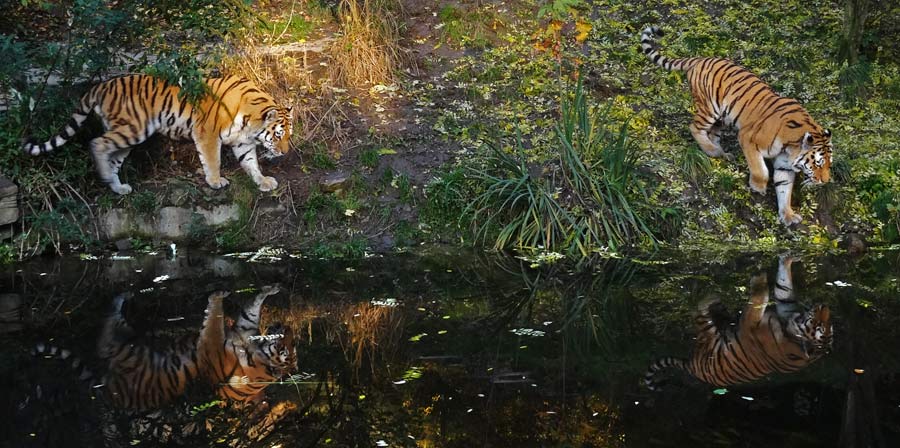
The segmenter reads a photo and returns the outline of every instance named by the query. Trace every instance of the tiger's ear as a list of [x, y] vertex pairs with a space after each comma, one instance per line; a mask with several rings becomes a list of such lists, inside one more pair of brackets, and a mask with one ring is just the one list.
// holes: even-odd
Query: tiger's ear
[[824, 129], [823, 132], [823, 136], [827, 138], [829, 138], [831, 137], [831, 133], [829, 129]]
[[271, 109], [273, 110], [270, 110], [264, 115], [263, 120], [264, 123], [267, 124], [271, 123], [277, 120], [278, 112], [276, 109]]
[[805, 151], [806, 150], [810, 149], [811, 146], [813, 142], [813, 137], [810, 132], [806, 132], [802, 140], [801, 145], [801, 149]]

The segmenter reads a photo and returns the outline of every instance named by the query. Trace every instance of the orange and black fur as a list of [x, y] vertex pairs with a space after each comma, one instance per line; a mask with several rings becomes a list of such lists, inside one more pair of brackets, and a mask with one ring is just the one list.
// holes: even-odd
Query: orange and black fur
[[99, 177], [118, 194], [129, 194], [133, 189], [127, 184], [122, 184], [118, 175], [120, 168], [133, 147], [157, 133], [176, 139], [192, 139], [196, 146], [205, 175], [205, 181], [214, 189], [225, 187], [229, 182], [220, 175], [221, 146], [230, 146], [240, 164], [262, 191], [268, 191], [277, 187], [277, 180], [260, 172], [256, 147], [260, 142], [265, 149], [264, 158], [278, 157], [288, 152], [292, 133], [291, 109], [278, 106], [270, 95], [262, 91], [248, 79], [234, 76], [207, 79], [208, 94], [195, 105], [179, 95], [179, 87], [148, 75], [126, 75], [99, 83], [82, 96], [79, 106], [66, 126], [59, 134], [42, 143], [30, 141], [22, 145], [25, 152], [35, 156], [49, 152], [65, 144], [83, 124], [92, 111], [101, 118], [106, 133], [90, 141], [90, 147]]
[[155, 410], [180, 397], [193, 382], [202, 381], [213, 386], [222, 397], [242, 402], [261, 400], [264, 389], [283, 375], [296, 368], [296, 355], [291, 331], [278, 325], [269, 328], [266, 336], [261, 337], [258, 329], [261, 306], [266, 297], [278, 293], [278, 287], [265, 287], [242, 311], [233, 328], [225, 328], [222, 300], [228, 294], [219, 292], [210, 296], [204, 325], [199, 334], [185, 336], [165, 346], [158, 341], [141, 342], [123, 315], [123, 306], [129, 295], [122, 294], [114, 299], [112, 311], [105, 321], [97, 345], [97, 355], [105, 365], [105, 373], [100, 377], [94, 375], [79, 358], [67, 350], [46, 344], [38, 344], [33, 351], [33, 355], [66, 360], [77, 371], [80, 379], [90, 385], [92, 393], [99, 395], [115, 408], [138, 411]]
[[659, 389], [659, 375], [666, 369], [677, 369], [705, 383], [717, 386], [727, 386], [750, 382], [775, 372], [788, 373], [800, 370], [830, 351], [833, 341], [830, 308], [826, 305], [818, 305], [805, 312], [795, 301], [791, 271], [792, 258], [784, 257], [780, 261], [776, 286], [774, 291], [775, 305], [770, 307], [768, 286], [765, 273], [751, 278], [751, 299], [743, 310], [736, 327], [728, 322], [718, 322], [713, 309], [722, 304], [717, 300], [706, 300], [701, 303], [695, 320], [696, 338], [692, 353], [689, 359], [663, 357], [653, 362], [648, 369], [643, 383], [651, 390]]
[[774, 179], [780, 221], [789, 226], [798, 223], [803, 219], [791, 209], [791, 196], [796, 172], [803, 172], [807, 178], [803, 183], [829, 183], [833, 149], [830, 131], [819, 125], [796, 100], [779, 96], [772, 88], [751, 72], [728, 59], [695, 57], [678, 59], [670, 59], [660, 54], [653, 37], [664, 35], [658, 27], [647, 27], [641, 34], [641, 50], [656, 64], [668, 70], [685, 71], [690, 84], [696, 112], [689, 129], [701, 149], [711, 157], [732, 157], [723, 151], [719, 141], [722, 127], [732, 126], [738, 129], [738, 139], [750, 169], [750, 189], [764, 195], [770, 174], [763, 159], [774, 159]]

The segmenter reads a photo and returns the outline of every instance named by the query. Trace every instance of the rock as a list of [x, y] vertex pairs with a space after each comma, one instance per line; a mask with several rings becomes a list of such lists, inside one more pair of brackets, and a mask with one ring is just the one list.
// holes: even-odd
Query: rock
[[847, 251], [849, 255], [861, 255], [867, 251], [867, 245], [865, 240], [863, 236], [859, 234], [855, 233], [850, 233], [845, 236], [843, 240], [842, 245]]
[[214, 227], [218, 227], [240, 219], [240, 207], [236, 204], [221, 204], [209, 208], [197, 207], [193, 208], [169, 206], [159, 209], [155, 215], [138, 214], [126, 209], [112, 209], [100, 215], [100, 228], [102, 236], [109, 240], [129, 237], [137, 235], [155, 239], [174, 240], [180, 240], [186, 238], [191, 230], [192, 225], [196, 225], [199, 217], [200, 224]]
[[122, 252], [128, 251], [132, 249], [132, 243], [131, 239], [122, 239], [115, 241], [115, 246], [117, 250], [117, 251]]
[[330, 174], [319, 182], [320, 189], [324, 192], [335, 192], [344, 189], [349, 181], [349, 176], [341, 172]]
[[4, 177], [0, 177], [0, 225], [4, 225], [13, 223], [17, 221], [19, 217], [19, 211], [17, 199], [18, 195], [18, 186], [8, 179]]
[[19, 294], [9, 293], [4, 293], [0, 295], [0, 334], [5, 333], [17, 332], [23, 329], [24, 325], [22, 321], [22, 314], [23, 310], [22, 303], [22, 299]]

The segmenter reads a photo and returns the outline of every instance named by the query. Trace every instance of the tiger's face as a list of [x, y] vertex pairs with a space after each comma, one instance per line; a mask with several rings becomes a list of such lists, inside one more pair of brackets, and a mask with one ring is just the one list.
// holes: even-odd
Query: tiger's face
[[268, 111], [264, 118], [264, 129], [258, 134], [257, 138], [262, 144], [266, 151], [260, 155], [261, 158], [268, 159], [282, 156], [290, 151], [290, 143], [293, 128], [292, 121], [292, 107], [287, 108], [279, 108]]
[[284, 336], [268, 341], [263, 349], [267, 356], [266, 362], [268, 371], [275, 377], [280, 378], [297, 369], [297, 358], [293, 338], [293, 331], [288, 327], [284, 327], [279, 323], [267, 328], [267, 334], [280, 334]]
[[830, 308], [826, 305], [820, 304], [807, 312], [797, 316], [797, 323], [801, 334], [798, 335], [803, 342], [808, 356], [817, 356], [831, 351], [833, 340], [833, 328], [830, 319]]
[[804, 185], [811, 183], [814, 184], [820, 184], [829, 182], [831, 178], [830, 168], [832, 163], [832, 158], [833, 148], [831, 138], [831, 134], [829, 130], [825, 129], [820, 132], [816, 133], [807, 132], [802, 139], [801, 148], [801, 152], [793, 164], [793, 170], [797, 172], [803, 172], [806, 177], [803, 182]]

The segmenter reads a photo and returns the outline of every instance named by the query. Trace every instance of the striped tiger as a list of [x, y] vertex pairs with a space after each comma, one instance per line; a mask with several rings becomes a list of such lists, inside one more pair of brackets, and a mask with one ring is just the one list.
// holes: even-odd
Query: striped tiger
[[764, 273], [751, 278], [751, 300], [744, 308], [736, 327], [726, 322], [721, 325], [716, 322], [714, 308], [722, 305], [717, 299], [701, 302], [695, 322], [697, 336], [691, 357], [687, 359], [664, 357], [652, 362], [645, 376], [644, 383], [651, 390], [659, 389], [659, 376], [664, 369], [673, 368], [684, 372], [705, 383], [721, 387], [750, 382], [775, 372], [788, 373], [800, 370], [830, 351], [833, 340], [829, 306], [820, 304], [805, 312], [794, 299], [790, 257], [782, 257], [779, 264], [776, 286], [774, 290], [775, 306], [770, 307], [768, 283]]
[[292, 109], [278, 106], [270, 95], [262, 91], [248, 79], [234, 76], [205, 79], [208, 94], [195, 105], [180, 96], [180, 88], [150, 75], [133, 74], [117, 77], [95, 85], [82, 98], [70, 121], [59, 134], [42, 143], [30, 139], [23, 144], [23, 151], [35, 156], [50, 152], [65, 144], [80, 129], [91, 112], [99, 116], [105, 129], [104, 134], [91, 140], [90, 147], [99, 177], [115, 192], [122, 195], [131, 193], [131, 185], [121, 183], [118, 172], [133, 146], [143, 142], [156, 133], [161, 133], [173, 139], [192, 139], [198, 152], [207, 184], [214, 189], [225, 187], [229, 182], [220, 175], [220, 152], [223, 145], [230, 146], [241, 166], [263, 192], [273, 190], [279, 185], [276, 180], [261, 173], [257, 159], [256, 145], [261, 142], [266, 151], [262, 158], [278, 157], [288, 152], [292, 133]]
[[[268, 337], [258, 338], [260, 309], [265, 298], [279, 292], [278, 287], [264, 287], [254, 300], [243, 308], [234, 328], [226, 331], [221, 304], [227, 293], [217, 292], [210, 296], [204, 325], [199, 334], [185, 336], [165, 345], [156, 340], [141, 345], [135, 342], [137, 336], [122, 314], [123, 305], [130, 295], [124, 294], [115, 297], [110, 315], [106, 318], [97, 343], [97, 355], [105, 365], [105, 374], [99, 378], [71, 351], [47, 344], [37, 344], [32, 352], [36, 356], [66, 360], [79, 375], [79, 379], [89, 384], [91, 391], [100, 395], [116, 408], [139, 411], [157, 409], [183, 395], [189, 385], [196, 381], [205, 381], [213, 385], [221, 396], [240, 401], [259, 400], [265, 387], [296, 366], [296, 361], [292, 333], [278, 325], [268, 328]], [[209, 372], [218, 370], [223, 365], [229, 366], [231, 372], [245, 375], [251, 379], [247, 387], [253, 387], [254, 394], [239, 394], [232, 392], [236, 387]]]
[[662, 36], [663, 32], [657, 27], [647, 27], [641, 34], [641, 50], [656, 64], [668, 70], [686, 71], [694, 102], [695, 116], [689, 128], [698, 145], [708, 156], [734, 158], [724, 152], [720, 144], [720, 132], [726, 126], [737, 128], [740, 146], [749, 166], [750, 173], [749, 186], [752, 191], [765, 195], [770, 173], [763, 159], [774, 159], [774, 180], [780, 221], [789, 226], [799, 223], [803, 219], [791, 209], [791, 197], [796, 172], [803, 172], [807, 178], [802, 183], [826, 183], [830, 181], [833, 148], [831, 132], [818, 124], [796, 100], [780, 96], [756, 75], [728, 59], [695, 57], [678, 59], [670, 59], [660, 54], [653, 36]]
[[267, 386], [297, 367], [297, 360], [293, 342], [293, 334], [291, 329], [277, 324], [269, 328], [266, 336], [261, 336], [258, 330], [259, 322], [259, 309], [266, 296], [278, 293], [278, 287], [265, 287], [252, 303], [244, 309], [234, 328], [226, 329], [222, 317], [224, 313], [222, 300], [228, 293], [215, 293], [210, 296], [203, 328], [200, 335], [201, 343], [199, 351], [201, 374], [207, 381], [217, 385], [218, 393], [222, 398], [241, 402], [260, 401]]

